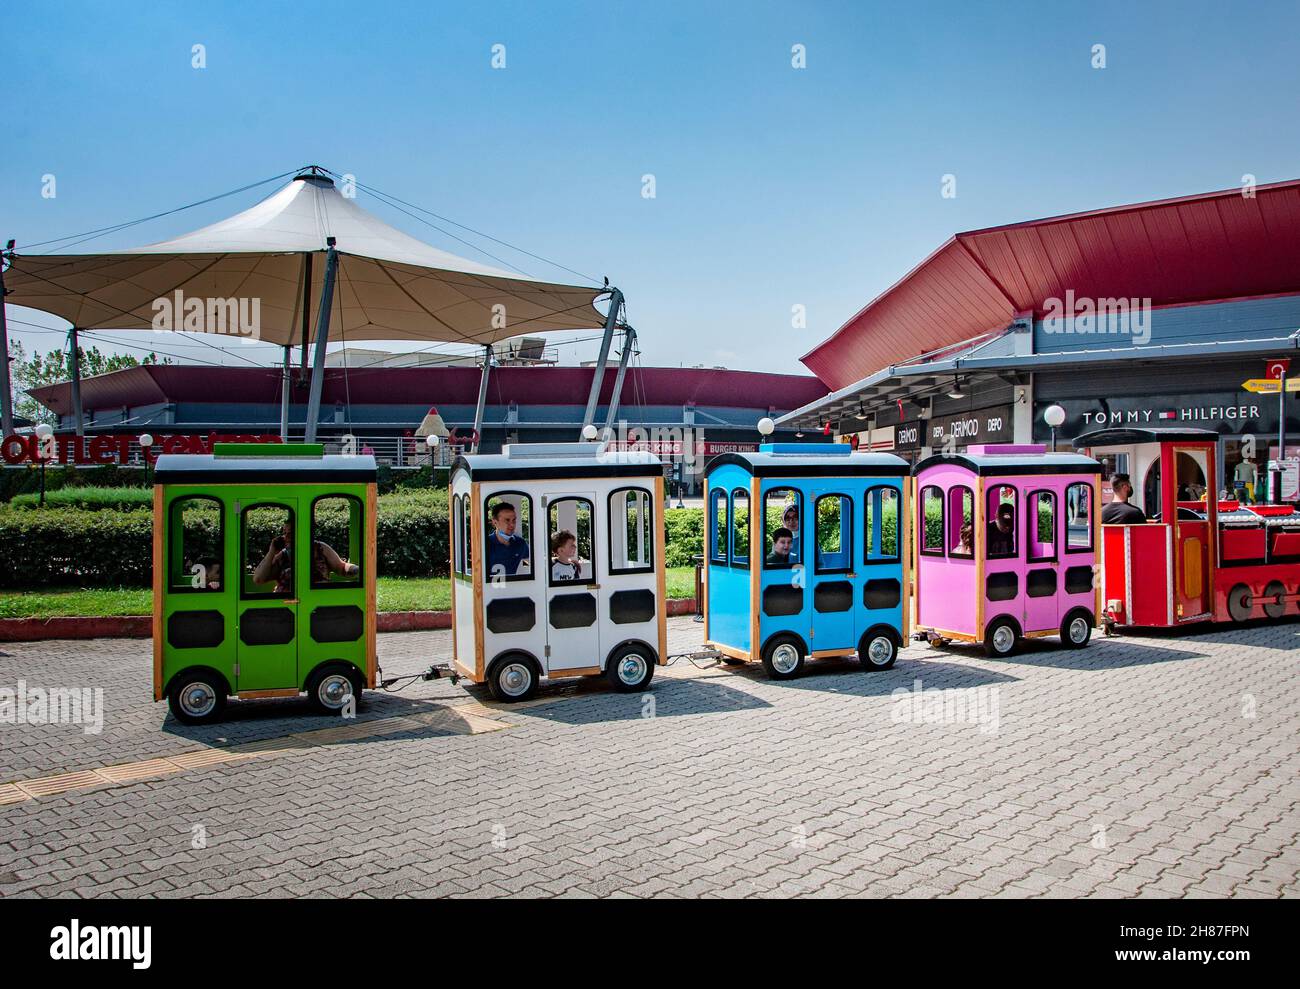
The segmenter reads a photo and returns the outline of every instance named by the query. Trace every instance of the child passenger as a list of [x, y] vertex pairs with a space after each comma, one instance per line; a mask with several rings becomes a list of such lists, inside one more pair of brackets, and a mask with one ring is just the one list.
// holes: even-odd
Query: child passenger
[[570, 530], [560, 530], [551, 537], [552, 566], [551, 577], [553, 581], [573, 581], [581, 578], [581, 565], [577, 557], [576, 536]]

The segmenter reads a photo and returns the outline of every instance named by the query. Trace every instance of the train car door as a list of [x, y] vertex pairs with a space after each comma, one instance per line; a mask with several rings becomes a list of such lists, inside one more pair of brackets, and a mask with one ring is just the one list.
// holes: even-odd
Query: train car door
[[601, 586], [598, 579], [597, 502], [594, 492], [550, 492], [543, 496], [546, 525], [546, 557], [538, 571], [546, 589], [546, 647], [548, 675], [581, 670], [597, 670], [603, 667], [599, 622]]
[[263, 497], [235, 502], [239, 520], [240, 556], [237, 644], [236, 691], [241, 693], [254, 690], [283, 689], [297, 686], [297, 624], [300, 589], [307, 577], [309, 546], [307, 527], [298, 518], [297, 500], [278, 497]]
[[809, 486], [808, 492], [812, 510], [808, 527], [811, 569], [808, 578], [812, 604], [809, 649], [813, 653], [856, 649], [854, 601], [857, 597], [858, 574], [854, 570], [854, 546], [855, 500], [850, 489], [842, 486]]
[[605, 653], [622, 640], [635, 639], [650, 643], [658, 654], [658, 615], [665, 602], [657, 601], [656, 563], [654, 547], [656, 500], [647, 481], [614, 489], [607, 497], [608, 523], [600, 529], [607, 534], [607, 543], [599, 559], [609, 565], [599, 572], [599, 593], [605, 619], [601, 635]]
[[[982, 511], [975, 522], [983, 555], [983, 587], [976, 590], [983, 595], [982, 622], [986, 626], [998, 616], [1011, 616], [1024, 628], [1025, 612], [1025, 597], [1022, 535], [1025, 527], [1020, 522], [1023, 509], [1021, 493], [1014, 485], [992, 478], [984, 486]], [[977, 627], [974, 634], [981, 638], [985, 635], [985, 628]]]
[[866, 489], [863, 499], [862, 532], [863, 558], [858, 571], [861, 577], [860, 609], [856, 609], [858, 617], [856, 631], [859, 638], [871, 628], [883, 624], [902, 630], [902, 534], [900, 528], [907, 520], [903, 517], [901, 489], [890, 484], [877, 484]]
[[1061, 587], [1059, 577], [1060, 542], [1059, 525], [1060, 508], [1056, 491], [1044, 489], [1033, 489], [1026, 493], [1023, 526], [1026, 565], [1023, 627], [1025, 632], [1053, 631], [1059, 628]]
[[[1170, 451], [1174, 467], [1163, 480], [1166, 490], [1166, 502], [1173, 510], [1164, 521], [1173, 526], [1176, 621], [1195, 621], [1208, 617], [1211, 610], [1211, 555], [1208, 499], [1215, 496], [1208, 479], [1215, 477], [1209, 449], [1174, 447]], [[1179, 503], [1194, 503], [1196, 508], [1178, 508]]]

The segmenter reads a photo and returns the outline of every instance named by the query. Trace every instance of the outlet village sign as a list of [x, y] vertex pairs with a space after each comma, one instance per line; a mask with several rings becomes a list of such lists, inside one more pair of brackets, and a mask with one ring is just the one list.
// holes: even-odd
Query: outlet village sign
[[[135, 436], [126, 434], [79, 437], [69, 434], [52, 436], [44, 443], [33, 433], [7, 435], [0, 443], [0, 461], [7, 466], [35, 465], [40, 463], [88, 466], [114, 464], [125, 465], [131, 463]], [[263, 434], [211, 434], [179, 434], [158, 436], [152, 447], [140, 449], [146, 462], [153, 463], [158, 455], [165, 453], [211, 454], [214, 442], [280, 442], [279, 436]]]

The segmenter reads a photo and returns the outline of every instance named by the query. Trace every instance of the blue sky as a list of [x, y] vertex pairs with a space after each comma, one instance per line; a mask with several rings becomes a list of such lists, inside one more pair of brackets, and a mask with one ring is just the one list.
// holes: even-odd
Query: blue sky
[[[1248, 172], [1262, 183], [1300, 176], [1299, 4], [1256, 3], [1230, 15], [1215, 3], [589, 3], [313, 3], [90, 3], [8, 4], [0, 44], [8, 91], [0, 159], [0, 240], [39, 241], [148, 215], [314, 162], [594, 276], [609, 275], [627, 294], [645, 365], [700, 364], [802, 372], [798, 358], [955, 232], [1054, 214], [1237, 186]], [[89, 243], [78, 250], [130, 246], [195, 228], [261, 198], [254, 192]], [[363, 195], [358, 201], [410, 233], [457, 254], [485, 258]], [[117, 339], [209, 361], [214, 352], [167, 335], [134, 334]], [[55, 347], [63, 338], [11, 323], [12, 335], [29, 346]], [[562, 279], [565, 273], [507, 253], [530, 274]], [[63, 328], [61, 321], [10, 307], [10, 317]], [[193, 44], [206, 45], [207, 68], [191, 68]], [[57, 198], [40, 197], [44, 174], [57, 176]], [[490, 67], [494, 44], [506, 45], [506, 69]], [[807, 68], [791, 68], [794, 44], [806, 45]], [[943, 175], [956, 176], [956, 198], [940, 196]], [[807, 328], [790, 326], [794, 305], [806, 306]], [[1106, 68], [1091, 67], [1095, 44], [1106, 45]], [[656, 198], [643, 199], [641, 178], [655, 175]], [[562, 352], [594, 355], [591, 342]]]

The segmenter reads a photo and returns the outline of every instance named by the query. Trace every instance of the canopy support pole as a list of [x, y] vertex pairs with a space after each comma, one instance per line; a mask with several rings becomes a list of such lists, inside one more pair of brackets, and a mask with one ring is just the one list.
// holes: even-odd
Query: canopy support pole
[[292, 385], [291, 374], [291, 348], [290, 344], [284, 344], [283, 352], [282, 391], [280, 417], [280, 435], [282, 442], [289, 442], [289, 426], [290, 394]]
[[[611, 289], [610, 304], [598, 359], [595, 369], [583, 421], [582, 432], [585, 433], [586, 427], [593, 424], [604, 374], [606, 367], [614, 330], [625, 298], [620, 290], [615, 287]], [[580, 433], [580, 439], [584, 438]]]
[[[10, 375], [10, 361], [8, 343], [7, 325], [4, 298], [8, 293], [4, 285], [4, 257], [0, 256], [0, 438], [12, 435], [14, 431], [13, 419], [14, 415]], [[14, 241], [10, 239], [6, 247], [5, 256], [13, 249]]]
[[84, 419], [81, 392], [81, 381], [78, 330], [74, 325], [70, 330], [68, 336], [71, 377], [71, 394], [74, 411], [75, 434], [79, 442], [84, 438]]
[[605, 423], [604, 433], [608, 434], [611, 430], [620, 405], [621, 395], [628, 363], [635, 348], [637, 338], [635, 331], [631, 326], [627, 325], [618, 369]]
[[304, 443], [316, 443], [317, 429], [323, 384], [324, 368], [335, 279], [338, 263], [338, 255], [333, 237], [327, 237], [328, 250], [314, 345], [313, 365], [304, 437]]
[[484, 349], [484, 355], [474, 423], [474, 440], [470, 453], [477, 453], [481, 440], [488, 383], [493, 354], [491, 344], [485, 344]]
[[307, 355], [310, 325], [310, 312], [313, 257], [312, 253], [304, 253], [303, 258], [303, 282], [301, 328], [301, 362], [299, 374], [300, 382], [306, 379]]

